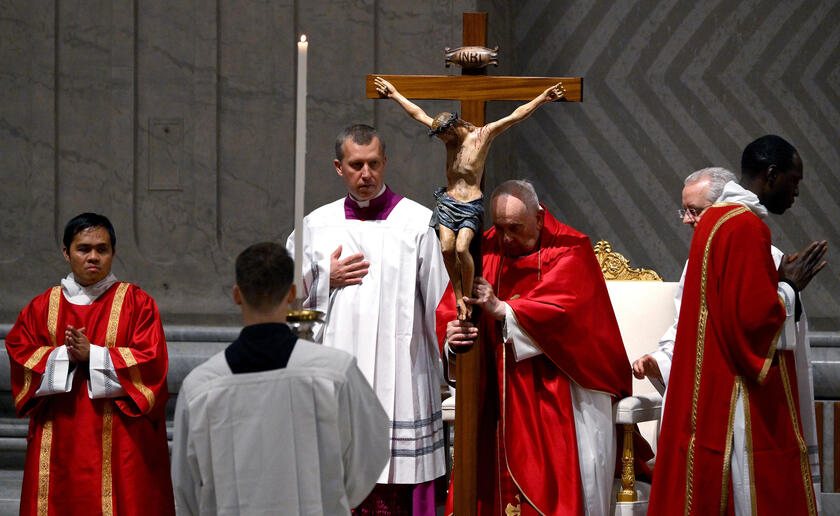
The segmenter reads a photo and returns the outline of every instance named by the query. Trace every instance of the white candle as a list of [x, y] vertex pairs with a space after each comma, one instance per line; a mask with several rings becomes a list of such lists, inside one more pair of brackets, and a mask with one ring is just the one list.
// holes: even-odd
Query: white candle
[[304, 211], [305, 167], [306, 139], [306, 109], [307, 87], [307, 58], [308, 44], [306, 36], [302, 35], [298, 44], [297, 83], [296, 128], [295, 177], [295, 203], [294, 208], [295, 254], [294, 258], [295, 266], [294, 283], [296, 287], [298, 297], [304, 297], [302, 274], [303, 254], [303, 235], [302, 222]]

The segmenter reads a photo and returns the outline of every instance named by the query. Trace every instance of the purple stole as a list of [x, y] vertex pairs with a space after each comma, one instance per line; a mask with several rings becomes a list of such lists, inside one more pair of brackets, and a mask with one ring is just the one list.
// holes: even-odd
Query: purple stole
[[385, 220], [403, 197], [393, 192], [386, 186], [385, 190], [382, 194], [375, 198], [370, 200], [368, 207], [361, 207], [347, 194], [344, 205], [345, 217], [348, 220], [359, 220], [363, 221], [372, 220]]

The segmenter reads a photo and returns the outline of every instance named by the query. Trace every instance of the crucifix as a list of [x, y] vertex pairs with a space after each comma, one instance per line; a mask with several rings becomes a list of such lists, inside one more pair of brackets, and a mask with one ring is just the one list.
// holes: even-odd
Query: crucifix
[[[397, 90], [407, 99], [457, 100], [461, 102], [461, 119], [479, 128], [485, 124], [485, 102], [495, 100], [536, 100], [541, 94], [550, 95], [551, 88], [562, 81], [563, 94], [548, 100], [582, 101], [582, 78], [521, 77], [511, 76], [486, 76], [486, 68], [476, 69], [463, 68], [461, 76], [409, 75], [367, 75], [367, 98], [388, 98], [381, 93], [391, 86]], [[459, 354], [456, 364], [457, 395], [456, 399], [457, 429], [455, 436], [455, 515], [468, 516], [476, 514], [477, 451], [479, 420], [481, 416], [482, 394], [479, 389], [485, 365], [481, 337], [469, 351]], [[487, 13], [463, 13], [463, 47], [482, 47], [486, 45]], [[470, 246], [476, 276], [482, 275], [481, 244], [482, 228], [478, 227]], [[434, 131], [448, 120], [435, 120], [427, 123]], [[480, 310], [474, 309], [472, 315], [473, 321], [478, 321]], [[483, 190], [483, 175], [479, 189]]]

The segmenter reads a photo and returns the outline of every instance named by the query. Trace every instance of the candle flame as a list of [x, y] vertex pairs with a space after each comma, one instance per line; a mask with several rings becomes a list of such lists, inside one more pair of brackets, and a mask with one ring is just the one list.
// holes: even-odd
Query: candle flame
[[305, 35], [301, 35], [300, 40], [302, 43], [307, 41], [307, 36]]

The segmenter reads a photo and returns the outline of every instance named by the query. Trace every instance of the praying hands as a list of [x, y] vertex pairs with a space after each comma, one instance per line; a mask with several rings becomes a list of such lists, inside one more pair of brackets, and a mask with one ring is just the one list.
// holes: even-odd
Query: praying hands
[[85, 328], [76, 329], [72, 326], [68, 325], [65, 334], [65, 343], [71, 362], [77, 363], [89, 361], [90, 351], [90, 343], [84, 332]]

